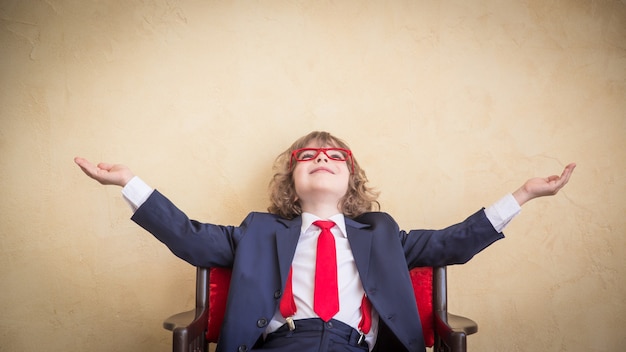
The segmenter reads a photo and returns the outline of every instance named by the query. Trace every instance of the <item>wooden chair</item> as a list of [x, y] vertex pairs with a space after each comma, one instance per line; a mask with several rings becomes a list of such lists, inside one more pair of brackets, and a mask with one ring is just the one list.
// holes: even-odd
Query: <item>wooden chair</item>
[[[210, 343], [216, 343], [225, 310], [225, 304], [230, 282], [230, 270], [221, 268], [202, 268], [198, 267], [196, 275], [196, 306], [194, 310], [173, 315], [164, 321], [163, 327], [173, 332], [173, 352], [206, 352]], [[425, 342], [428, 347], [434, 347], [433, 352], [463, 352], [467, 350], [466, 336], [477, 332], [477, 323], [467, 318], [447, 313], [447, 286], [446, 267], [425, 268], [414, 268], [410, 273], [422, 324]]]

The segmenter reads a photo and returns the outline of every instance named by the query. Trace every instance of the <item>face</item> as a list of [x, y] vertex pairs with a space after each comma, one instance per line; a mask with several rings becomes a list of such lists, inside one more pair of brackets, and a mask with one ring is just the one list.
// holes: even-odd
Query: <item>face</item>
[[[333, 151], [320, 152], [316, 155], [316, 151], [304, 151], [300, 158], [308, 160], [297, 161], [293, 170], [293, 176], [296, 192], [304, 211], [309, 202], [327, 202], [331, 205], [336, 206], [346, 193], [348, 188], [350, 173], [349, 161], [343, 160], [335, 160], [345, 158], [345, 154], [336, 154], [339, 152]], [[307, 148], [332, 148], [332, 145], [320, 145], [319, 143], [311, 142], [304, 147]]]

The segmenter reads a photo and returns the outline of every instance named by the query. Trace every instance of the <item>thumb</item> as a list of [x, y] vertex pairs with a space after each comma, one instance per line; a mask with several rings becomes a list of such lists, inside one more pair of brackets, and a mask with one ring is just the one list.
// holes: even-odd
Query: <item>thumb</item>
[[114, 165], [109, 163], [103, 162], [102, 162], [98, 164], [97, 165], [98, 168], [103, 170], [110, 171], [113, 167]]

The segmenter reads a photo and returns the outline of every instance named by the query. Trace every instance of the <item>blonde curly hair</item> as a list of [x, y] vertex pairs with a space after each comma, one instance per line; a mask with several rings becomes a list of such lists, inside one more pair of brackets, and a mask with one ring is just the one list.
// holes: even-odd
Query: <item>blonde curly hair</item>
[[[287, 219], [293, 219], [303, 212], [295, 190], [295, 184], [293, 178], [293, 170], [291, 166], [292, 151], [305, 147], [315, 140], [319, 145], [350, 149], [344, 141], [324, 131], [314, 131], [298, 139], [286, 150], [275, 159], [273, 168], [275, 173], [270, 182], [269, 187], [270, 206], [267, 211]], [[368, 180], [363, 169], [359, 165], [353, 155], [351, 160], [346, 161], [351, 169], [354, 164], [354, 169], [349, 178], [348, 192], [340, 201], [340, 207], [345, 217], [354, 218], [366, 212], [377, 210], [381, 207], [377, 200], [379, 193], [367, 185]]]

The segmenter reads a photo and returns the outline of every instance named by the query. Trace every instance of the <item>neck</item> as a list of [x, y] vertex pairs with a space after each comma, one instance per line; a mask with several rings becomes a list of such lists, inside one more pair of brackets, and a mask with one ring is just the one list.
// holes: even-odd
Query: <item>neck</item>
[[338, 204], [334, 204], [332, 205], [323, 203], [319, 204], [315, 203], [313, 204], [302, 204], [302, 211], [313, 214], [322, 219], [327, 219], [334, 215], [341, 213]]

